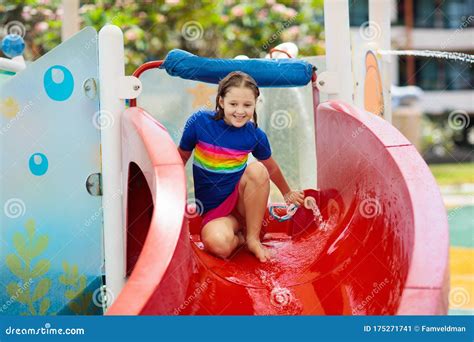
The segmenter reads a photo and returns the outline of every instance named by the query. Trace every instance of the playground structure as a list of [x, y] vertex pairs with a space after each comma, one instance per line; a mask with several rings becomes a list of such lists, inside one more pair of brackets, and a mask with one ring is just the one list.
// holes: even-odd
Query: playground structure
[[[293, 170], [295, 183], [306, 190], [317, 201], [325, 226], [313, 220], [312, 211], [301, 207], [290, 221], [279, 222], [266, 215], [266, 244], [278, 252], [274, 263], [262, 265], [246, 251], [241, 250], [228, 262], [202, 252], [198, 233], [199, 217], [187, 207], [185, 170], [176, 151], [177, 129], [196, 106], [208, 106], [215, 93], [215, 83], [230, 69], [205, 69], [213, 61], [194, 57], [204, 76], [191, 67], [184, 79], [166, 75], [161, 62], [145, 65], [132, 76], [124, 76], [122, 32], [116, 27], [106, 25], [98, 35], [92, 28], [85, 29], [1, 85], [2, 165], [2, 239], [7, 242], [0, 256], [7, 266], [0, 270], [5, 283], [0, 299], [17, 298], [4, 311], [11, 314], [97, 314], [103, 305], [108, 314], [441, 314], [447, 313], [448, 270], [447, 265], [448, 246], [447, 219], [436, 183], [416, 149], [390, 124], [387, 60], [377, 55], [377, 49], [389, 49], [389, 17], [382, 1], [371, 1], [371, 25], [382, 27], [384, 34], [353, 48], [354, 62], [351, 56], [347, 1], [325, 1], [327, 56], [315, 59], [316, 73], [308, 63], [296, 60], [250, 60], [224, 61], [227, 67], [243, 69], [256, 78], [260, 86], [277, 85], [276, 89], [265, 88], [259, 110], [277, 159], [282, 128], [271, 124], [276, 109], [286, 111], [288, 135], [281, 147], [280, 157], [296, 146], [313, 156], [311, 161], [304, 152], [282, 166]], [[280, 71], [265, 84], [262, 67]], [[299, 67], [296, 78], [305, 80], [302, 84], [287, 78], [292, 67]], [[160, 98], [160, 106], [154, 110], [149, 91]], [[124, 100], [131, 99], [131, 107], [126, 110]], [[281, 98], [274, 107], [268, 99]]]

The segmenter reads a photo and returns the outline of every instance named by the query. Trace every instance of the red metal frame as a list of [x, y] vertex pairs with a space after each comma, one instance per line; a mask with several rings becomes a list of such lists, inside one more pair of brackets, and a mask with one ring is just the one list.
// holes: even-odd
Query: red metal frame
[[[151, 69], [158, 68], [162, 65], [164, 61], [162, 60], [158, 60], [156, 61], [152, 61], [145, 63], [138, 68], [137, 69], [132, 75], [138, 78], [139, 78], [144, 71]], [[135, 107], [136, 105], [136, 99], [131, 99], [130, 102], [130, 107]]]
[[279, 52], [287, 55], [289, 59], [293, 58], [288, 52], [280, 49], [275, 48], [271, 48], [269, 52], [270, 58], [274, 58], [272, 56], [273, 52]]

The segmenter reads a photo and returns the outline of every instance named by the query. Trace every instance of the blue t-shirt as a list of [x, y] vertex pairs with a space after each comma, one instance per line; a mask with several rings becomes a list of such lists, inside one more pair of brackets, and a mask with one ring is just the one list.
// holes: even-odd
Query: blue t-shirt
[[192, 115], [187, 121], [184, 128], [184, 132], [179, 145], [182, 150], [190, 151], [194, 149], [193, 170], [195, 197], [203, 204], [203, 214], [212, 209], [217, 207], [231, 194], [246, 168], [249, 153], [259, 160], [265, 160], [271, 157], [271, 149], [267, 136], [260, 128], [256, 128], [253, 122], [247, 122], [244, 126], [239, 128], [226, 124], [223, 119], [219, 120], [214, 120], [215, 111], [200, 110]]

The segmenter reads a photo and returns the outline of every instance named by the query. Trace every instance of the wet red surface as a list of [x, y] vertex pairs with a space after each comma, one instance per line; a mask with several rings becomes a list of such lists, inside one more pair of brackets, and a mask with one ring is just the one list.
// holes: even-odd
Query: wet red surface
[[[273, 256], [272, 260], [266, 263], [261, 263], [243, 246], [238, 250], [227, 260], [223, 260], [208, 254], [202, 249], [202, 245], [199, 241], [199, 234], [193, 234], [193, 248], [198, 258], [199, 262], [208, 274], [208, 286], [213, 278], [216, 283], [229, 283], [221, 289], [217, 286], [213, 286], [212, 296], [203, 295], [200, 300], [203, 310], [198, 310], [193, 313], [204, 313], [216, 304], [212, 298], [223, 289], [224, 292], [218, 295], [221, 303], [227, 304], [223, 298], [233, 298], [226, 292], [240, 293], [242, 303], [248, 303], [247, 306], [240, 304], [237, 311], [244, 314], [302, 314], [305, 310], [317, 312], [319, 303], [313, 300], [310, 305], [301, 303], [299, 296], [308, 297], [304, 294], [308, 285], [314, 293], [311, 284], [318, 278], [322, 278], [322, 274], [314, 266], [322, 252], [324, 247], [336, 225], [329, 227], [318, 226], [311, 211], [301, 206], [293, 218], [305, 229], [300, 230], [296, 236], [292, 236], [294, 222], [278, 222], [267, 214], [264, 220], [267, 231], [263, 244], [272, 251]], [[222, 311], [227, 314], [237, 313], [234, 305], [230, 305]]]
[[[198, 260], [200, 275], [188, 290], [187, 298], [192, 298], [193, 304], [178, 310], [178, 314], [252, 314], [263, 315], [280, 314], [284, 315], [307, 314], [360, 314], [365, 312], [362, 305], [358, 308], [354, 305], [357, 301], [357, 292], [361, 290], [351, 274], [352, 268], [357, 265], [353, 256], [362, 246], [364, 239], [350, 238], [352, 227], [348, 227], [353, 221], [343, 220], [340, 214], [344, 210], [336, 191], [317, 192], [311, 189], [305, 193], [315, 198], [323, 216], [323, 224], [319, 225], [314, 219], [313, 211], [303, 208], [299, 208], [292, 221], [278, 222], [266, 215], [264, 222], [267, 222], [267, 234], [263, 243], [275, 254], [271, 262], [261, 263], [248, 251], [243, 247], [228, 260], [219, 259], [203, 251], [198, 234], [192, 234], [193, 248]], [[372, 284], [378, 293], [379, 300], [385, 300], [389, 289], [388, 271], [384, 269], [374, 270], [384, 280], [384, 284]], [[199, 218], [191, 221], [191, 231], [197, 232]], [[351, 248], [352, 253], [344, 252], [344, 248]], [[206, 274], [203, 282], [201, 274]], [[352, 216], [358, 214], [351, 211]]]

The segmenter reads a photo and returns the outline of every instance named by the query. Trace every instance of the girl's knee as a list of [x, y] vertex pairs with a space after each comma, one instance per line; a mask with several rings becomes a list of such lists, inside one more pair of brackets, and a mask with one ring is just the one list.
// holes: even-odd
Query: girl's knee
[[203, 240], [203, 243], [206, 250], [217, 256], [222, 258], [226, 258], [230, 256], [233, 250], [232, 246], [232, 242], [228, 239], [221, 236], [213, 236]]
[[[233, 251], [234, 246], [233, 245], [234, 235], [235, 235], [233, 231], [229, 229], [217, 229], [202, 235], [202, 241], [206, 250], [222, 258], [226, 258], [230, 256]], [[218, 228], [224, 228], [223, 226]]]
[[268, 182], [270, 178], [267, 170], [265, 166], [260, 162], [253, 162], [246, 167], [245, 174], [249, 180], [253, 181], [257, 181], [260, 183], [264, 182]]

